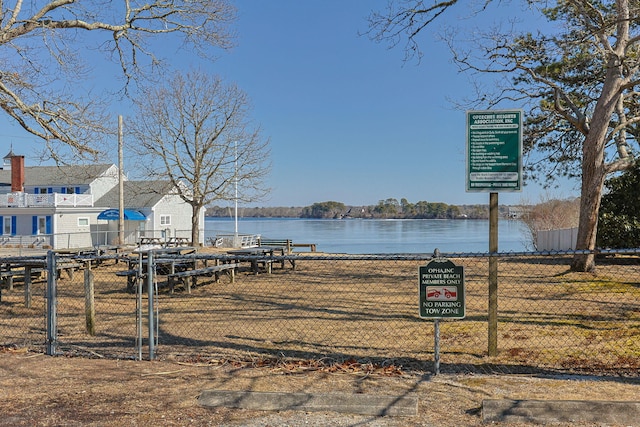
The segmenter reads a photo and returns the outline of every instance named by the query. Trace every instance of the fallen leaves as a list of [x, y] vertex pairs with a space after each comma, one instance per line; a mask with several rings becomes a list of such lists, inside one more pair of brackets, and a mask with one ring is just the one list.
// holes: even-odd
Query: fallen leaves
[[389, 377], [397, 377], [405, 374], [401, 366], [393, 364], [380, 364], [369, 361], [360, 361], [352, 358], [343, 360], [325, 359], [314, 359], [292, 360], [281, 358], [254, 358], [246, 360], [220, 359], [207, 359], [203, 357], [197, 356], [187, 360], [183, 360], [179, 363], [183, 364], [203, 366], [212, 366], [210, 365], [223, 366], [227, 365], [237, 368], [267, 368], [289, 374], [304, 372], [315, 371], [330, 373], [343, 373], [368, 376], [373, 375]]

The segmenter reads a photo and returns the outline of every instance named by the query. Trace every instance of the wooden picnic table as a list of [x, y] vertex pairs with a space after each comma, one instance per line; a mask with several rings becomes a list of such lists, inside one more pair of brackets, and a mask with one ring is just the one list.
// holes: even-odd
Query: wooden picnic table
[[[177, 271], [183, 270], [194, 267], [196, 260], [194, 259], [189, 259], [174, 257], [162, 258], [164, 257], [156, 257], [153, 261], [156, 268], [156, 274], [161, 275], [173, 274]], [[148, 264], [148, 258], [143, 258], [142, 261], [134, 258], [129, 260], [129, 268], [137, 268], [141, 261], [143, 271], [146, 271]]]
[[32, 273], [36, 271], [40, 273], [46, 269], [46, 260], [42, 259], [26, 259], [22, 260], [15, 260], [4, 264], [2, 268], [5, 274], [8, 274], [7, 281], [10, 290], [13, 286], [13, 278], [16, 276], [22, 276], [24, 281], [24, 285], [25, 307], [31, 308], [32, 290], [31, 291]]
[[138, 242], [140, 246], [147, 245], [162, 245], [163, 243], [163, 239], [159, 237], [140, 237]]
[[199, 277], [208, 276], [213, 276], [216, 283], [220, 281], [220, 273], [225, 272], [229, 275], [231, 284], [235, 281], [235, 270], [239, 264], [237, 263], [224, 263], [220, 264], [216, 260], [216, 265], [210, 266], [205, 265], [205, 267], [189, 269], [167, 275], [167, 280], [171, 293], [173, 293], [175, 285], [181, 283], [185, 286], [187, 293], [191, 293], [191, 288], [196, 286]]
[[166, 238], [159, 237], [141, 237], [138, 241], [139, 246], [149, 246], [172, 247], [182, 247], [190, 245], [190, 238], [184, 237], [179, 237], [175, 236]]
[[[31, 308], [31, 286], [33, 275], [36, 273], [42, 276], [47, 270], [47, 263], [46, 259], [32, 258], [27, 258], [23, 259], [18, 259], [3, 263], [0, 269], [0, 276], [5, 282], [9, 290], [13, 290], [14, 277], [23, 277], [24, 282], [25, 304], [27, 308]], [[82, 264], [71, 258], [59, 258], [56, 263], [56, 279], [60, 278], [63, 271], [67, 273], [68, 277], [72, 279], [76, 270], [82, 268]]]
[[[194, 257], [182, 257], [178, 255], [166, 255], [161, 250], [153, 260], [154, 270], [154, 276], [164, 276], [172, 294], [176, 284], [183, 284], [187, 292], [191, 292], [191, 287], [196, 285], [198, 278], [206, 276], [213, 277], [216, 282], [218, 282], [220, 273], [227, 273], [232, 283], [234, 282], [235, 270], [238, 266], [238, 263], [233, 263], [231, 259], [225, 260], [215, 259], [215, 265], [211, 266], [207, 265], [208, 259], [201, 260], [204, 265], [199, 265], [198, 259]], [[116, 271], [116, 276], [127, 276], [127, 290], [134, 293], [137, 282], [140, 278], [147, 278], [148, 265], [148, 258], [143, 254], [138, 257], [131, 257], [127, 260], [128, 264], [128, 270]]]
[[190, 244], [190, 238], [182, 237], [170, 237], [166, 240], [165, 245], [167, 247], [174, 247], [189, 246]]
[[227, 254], [238, 258], [234, 260], [237, 262], [243, 261], [242, 257], [248, 258], [251, 263], [251, 269], [255, 274], [259, 274], [259, 264], [264, 264], [267, 273], [271, 273], [271, 266], [273, 259], [267, 259], [273, 257], [276, 253], [283, 256], [285, 253], [285, 248], [278, 246], [260, 246], [258, 247], [245, 248], [227, 251]]
[[[155, 274], [161, 276], [167, 276], [179, 272], [195, 268], [196, 263], [195, 259], [182, 258], [174, 256], [172, 257], [168, 256], [162, 257], [164, 252], [155, 257], [153, 261], [155, 268]], [[127, 259], [128, 269], [116, 272], [116, 276], [123, 276], [127, 277], [127, 291], [131, 292], [135, 291], [135, 286], [139, 277], [146, 277], [148, 266], [148, 258], [144, 255], [141, 260], [139, 257], [131, 257]]]

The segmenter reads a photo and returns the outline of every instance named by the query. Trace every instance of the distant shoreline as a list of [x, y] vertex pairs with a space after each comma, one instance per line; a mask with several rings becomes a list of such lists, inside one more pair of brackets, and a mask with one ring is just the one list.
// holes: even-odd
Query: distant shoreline
[[[379, 220], [383, 219], [422, 220], [426, 219], [459, 220], [486, 220], [489, 218], [477, 217], [472, 218], [466, 217], [444, 218], [418, 218], [396, 217], [346, 217], [338, 218], [316, 217], [304, 217], [282, 216], [240, 216], [239, 214], [238, 219], [250, 219], [254, 220], [265, 219], [300, 219], [302, 220], [307, 219], [311, 220], [315, 219], [330, 220], [334, 220], [338, 221], [343, 220]], [[225, 216], [209, 215], [205, 215], [205, 219], [234, 219], [234, 217], [226, 215]], [[505, 219], [518, 219], [516, 218], [502, 218]]]
[[[363, 206], [352, 206], [337, 202], [323, 202], [304, 207], [238, 207], [237, 217], [250, 218], [285, 218], [318, 219], [489, 219], [489, 205], [485, 204], [469, 205], [450, 205], [439, 202], [424, 202], [410, 203], [403, 198], [400, 203], [394, 199], [382, 201], [377, 205]], [[213, 218], [220, 218], [235, 217], [234, 207], [208, 206], [205, 216]], [[518, 206], [499, 205], [498, 209], [500, 218], [516, 218], [520, 217], [525, 208]]]

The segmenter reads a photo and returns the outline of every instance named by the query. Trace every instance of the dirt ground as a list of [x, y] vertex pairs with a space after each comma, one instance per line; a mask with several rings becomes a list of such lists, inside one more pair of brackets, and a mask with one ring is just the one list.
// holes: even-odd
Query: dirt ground
[[[640, 401], [640, 377], [606, 377], [601, 370], [597, 376], [565, 376], [446, 374], [435, 376], [421, 372], [404, 371], [393, 367], [369, 369], [365, 366], [344, 364], [329, 366], [290, 362], [270, 363], [216, 359], [193, 362], [168, 357], [160, 361], [140, 361], [99, 358], [100, 352], [93, 352], [96, 358], [49, 356], [13, 346], [0, 349], [0, 426], [236, 426], [255, 427], [278, 426], [482, 426], [481, 404], [484, 399], [591, 400]], [[198, 397], [205, 390], [264, 391], [321, 393], [372, 394], [417, 397], [419, 415], [412, 417], [377, 417], [321, 412], [284, 411], [278, 412], [223, 408], [206, 408], [199, 405]], [[262, 284], [267, 275], [248, 275], [241, 278], [242, 287], [250, 294], [278, 294], [278, 286], [286, 287], [289, 294], [298, 288], [287, 282]], [[121, 309], [122, 300], [132, 301], [131, 295], [124, 293], [122, 282], [114, 283], [114, 266], [104, 268], [104, 274], [119, 291], [112, 293], [113, 306]], [[296, 280], [313, 280], [317, 273], [305, 266], [296, 270]], [[578, 280], [567, 275], [560, 276], [545, 264], [544, 274], [557, 280]], [[194, 291], [189, 300], [209, 295], [211, 287], [201, 287]], [[215, 287], [216, 295], [224, 295], [225, 289], [236, 292], [232, 285], [224, 282]], [[22, 298], [21, 288], [7, 295], [16, 297], [15, 310], [20, 310]], [[74, 329], [65, 324], [65, 340], [72, 342]], [[228, 325], [223, 318], [206, 318], [208, 324]], [[82, 322], [75, 322], [79, 338], [86, 339]], [[100, 326], [105, 330], [115, 330], [106, 320], [103, 312]], [[545, 310], [552, 310], [554, 300], [545, 294]], [[67, 295], [63, 301], [67, 309], [76, 301]], [[188, 298], [178, 296], [170, 299], [175, 306]], [[632, 354], [629, 369], [637, 369], [637, 359]], [[583, 281], [581, 292], [590, 292], [589, 281]], [[7, 310], [8, 325], [18, 311]], [[78, 294], [77, 307], [84, 307], [84, 296]], [[549, 327], [540, 327], [541, 334], [549, 334]], [[510, 339], [517, 340], [522, 333], [516, 331]], [[615, 266], [616, 276], [624, 272], [619, 266]], [[289, 277], [292, 273], [287, 271], [276, 277]], [[373, 277], [374, 270], [368, 267], [366, 272]], [[545, 281], [544, 288], [548, 294], [550, 286]], [[596, 426], [576, 423], [564, 425]], [[412, 275], [406, 281], [414, 284]], [[636, 265], [630, 267], [637, 274]], [[572, 297], [580, 300], [580, 293]], [[531, 292], [535, 286], [528, 284]]]
[[[346, 366], [330, 369], [320, 369], [299, 365], [253, 366], [246, 363], [186, 364], [173, 361], [160, 362], [54, 357], [20, 349], [3, 348], [0, 352], [0, 426], [255, 426], [471, 426], [482, 425], [480, 408], [483, 398], [640, 401], [640, 379], [581, 377], [550, 378], [532, 376], [447, 374], [430, 376], [396, 370], [372, 371]], [[324, 412], [320, 413], [293, 411], [277, 412], [222, 408], [206, 408], [199, 405], [198, 397], [203, 390], [212, 390], [379, 394], [399, 396], [411, 395], [419, 398], [419, 415], [412, 417], [374, 417]]]

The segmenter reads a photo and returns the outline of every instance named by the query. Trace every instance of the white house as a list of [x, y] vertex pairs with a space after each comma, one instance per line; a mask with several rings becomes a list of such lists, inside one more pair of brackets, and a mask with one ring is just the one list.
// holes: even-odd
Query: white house
[[[167, 181], [124, 181], [124, 197], [125, 215], [132, 215], [132, 220], [125, 221], [125, 241], [135, 240], [138, 235], [145, 235], [165, 238], [170, 236], [191, 237], [191, 222], [192, 208], [179, 197], [171, 184]], [[119, 194], [117, 185], [96, 201], [96, 205], [113, 208], [118, 206]], [[118, 225], [117, 221], [108, 221], [107, 228], [112, 236], [116, 236]], [[200, 212], [200, 224], [204, 225], [204, 219], [205, 209]], [[133, 218], [138, 217], [136, 213], [141, 213], [146, 221], [138, 221]], [[202, 230], [199, 240], [202, 242], [204, 238]]]
[[[5, 156], [0, 173], [0, 224], [2, 231], [0, 238], [0, 247], [32, 247], [57, 249], [83, 247], [114, 243], [117, 237], [118, 221], [112, 219], [99, 219], [99, 216], [110, 218], [108, 210], [119, 208], [118, 168], [112, 164], [24, 167], [24, 156], [17, 156], [10, 152]], [[172, 236], [191, 237], [191, 207], [175, 194], [168, 182], [150, 181], [128, 181], [124, 178], [124, 201], [125, 213], [135, 216], [125, 220], [125, 243], [135, 243], [139, 236]], [[201, 224], [204, 224], [204, 212], [202, 212]]]

